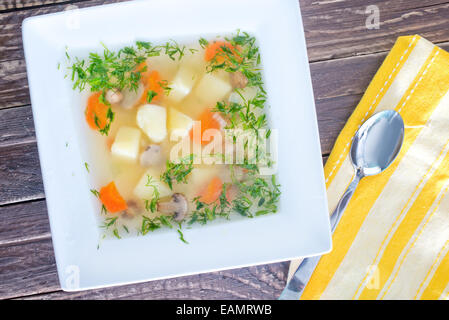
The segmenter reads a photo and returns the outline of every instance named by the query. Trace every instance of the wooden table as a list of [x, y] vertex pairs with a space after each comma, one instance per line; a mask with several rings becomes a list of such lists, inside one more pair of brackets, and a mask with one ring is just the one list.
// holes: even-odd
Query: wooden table
[[[287, 262], [144, 283], [75, 293], [62, 293], [58, 282], [42, 182], [31, 110], [21, 38], [21, 22], [26, 17], [61, 11], [69, 5], [84, 7], [119, 1], [83, 0], [74, 1], [54, 0], [0, 0], [0, 298], [53, 299], [181, 299], [276, 299], [285, 284], [288, 267]], [[449, 0], [300, 0], [306, 36], [320, 131], [323, 160], [327, 157], [340, 130], [360, 99], [368, 84], [398, 36], [417, 33], [446, 49], [449, 49]], [[366, 29], [367, 5], [376, 5], [380, 11], [380, 25], [378, 29]], [[286, 52], [286, 58], [294, 57], [294, 52]]]

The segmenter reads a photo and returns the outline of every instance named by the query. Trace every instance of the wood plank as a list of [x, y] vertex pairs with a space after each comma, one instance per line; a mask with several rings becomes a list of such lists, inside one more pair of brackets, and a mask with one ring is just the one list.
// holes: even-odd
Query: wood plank
[[22, 106], [26, 104], [30, 104], [29, 90], [28, 85], [25, 62], [22, 58], [21, 60], [16, 60], [0, 62], [0, 109], [18, 106]]
[[50, 237], [50, 231], [46, 205], [45, 200], [39, 200], [37, 201], [25, 202], [4, 206], [0, 206], [0, 246], [2, 246], [18, 242], [32, 241], [38, 239]]
[[21, 106], [23, 107], [12, 108], [8, 109], [0, 110], [0, 148], [10, 145], [25, 143], [31, 143], [36, 141], [34, 125], [33, 120], [31, 106]]
[[421, 8], [414, 8], [403, 10], [401, 8], [391, 9], [387, 7], [380, 11], [380, 28], [368, 30], [365, 25], [368, 15], [352, 7], [352, 1], [343, 3], [341, 9], [312, 15], [305, 15], [303, 18], [309, 57], [311, 61], [324, 60], [386, 51], [391, 48], [398, 36], [413, 34], [417, 33], [435, 43], [449, 42], [449, 35], [446, 31], [449, 26], [449, 4], [447, 3]]
[[448, 0], [428, 0], [424, 1], [420, 0], [371, 0], [368, 2], [365, 0], [351, 0], [349, 5], [349, 1], [341, 0], [300, 0], [301, 9], [303, 16], [326, 14], [333, 11], [342, 13], [347, 12], [352, 12], [355, 14], [363, 14], [366, 10], [367, 6], [372, 6], [374, 5], [378, 7], [380, 12], [391, 11], [401, 11], [432, 6], [440, 4], [448, 3]]
[[[395, 1], [388, 1], [381, 13], [381, 25], [379, 29], [367, 30], [365, 26], [366, 15], [364, 10], [360, 10], [361, 2], [346, 1], [339, 1], [338, 8], [334, 8], [323, 14], [313, 11], [309, 15], [308, 10], [309, 6], [303, 7], [304, 24], [310, 60], [313, 61], [385, 51], [389, 49], [399, 35], [419, 33], [430, 40], [437, 43], [449, 41], [449, 35], [446, 31], [449, 25], [447, 17], [449, 13], [449, 3], [430, 2], [437, 4], [420, 8], [416, 8], [418, 1], [413, 1], [409, 9], [403, 9], [397, 4], [391, 10], [388, 6]], [[52, 6], [13, 12], [0, 13], [0, 61], [23, 60], [23, 53], [21, 39], [21, 24], [24, 18], [37, 15], [62, 11], [66, 6], [61, 4]], [[102, 4], [106, 1], [95, 0], [77, 3], [80, 8]], [[124, 0], [113, 0], [112, 2], [119, 2]]]
[[0, 205], [30, 200], [41, 199], [44, 197], [44, 193], [38, 156], [36, 143], [26, 143], [24, 144], [12, 145], [0, 148]]
[[3, 299], [58, 290], [60, 289], [56, 272], [56, 268], [51, 240], [48, 238], [33, 242], [23, 242], [0, 247], [0, 299]]
[[351, 96], [346, 96], [320, 100], [316, 102], [318, 123], [322, 153], [322, 155], [329, 155], [337, 137], [360, 100], [363, 95], [349, 95]]

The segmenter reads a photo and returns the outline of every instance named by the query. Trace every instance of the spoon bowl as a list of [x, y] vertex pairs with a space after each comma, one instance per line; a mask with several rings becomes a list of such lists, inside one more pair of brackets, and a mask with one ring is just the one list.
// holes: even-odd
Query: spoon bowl
[[401, 148], [404, 137], [404, 123], [400, 114], [393, 110], [387, 110], [378, 113], [369, 118], [359, 129], [354, 137], [350, 153], [351, 160], [356, 170], [360, 172], [361, 176], [369, 176], [378, 174], [385, 170], [394, 160], [397, 156]]

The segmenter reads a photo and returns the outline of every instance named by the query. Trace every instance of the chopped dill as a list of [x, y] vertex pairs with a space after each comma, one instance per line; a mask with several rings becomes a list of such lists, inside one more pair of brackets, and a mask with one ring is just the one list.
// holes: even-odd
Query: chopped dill
[[117, 228], [116, 227], [113, 231], [113, 234], [116, 238], [121, 239], [121, 235], [120, 237], [119, 232]]
[[181, 60], [184, 55], [185, 55], [185, 51], [186, 47], [184, 46], [181, 47], [176, 41], [172, 40], [170, 40], [163, 46], [164, 52], [171, 60], [175, 61], [176, 59], [176, 55], [178, 56], [176, 60]]
[[115, 225], [118, 219], [118, 217], [109, 217], [104, 220], [104, 224], [100, 227], [107, 229], [110, 227]]
[[145, 185], [145, 186], [153, 188], [153, 196], [151, 200], [145, 200], [145, 208], [147, 211], [151, 211], [153, 213], [156, 211], [157, 207], [157, 203], [159, 200], [160, 195], [159, 191], [157, 187], [154, 183], [155, 182], [153, 178], [149, 175], [147, 175], [147, 182]]
[[84, 165], [87, 172], [90, 173], [89, 165], [86, 161], [84, 164]]
[[127, 226], [125, 225], [123, 225], [123, 229], [128, 233], [129, 233], [129, 230]]
[[146, 99], [147, 102], [150, 103], [152, 102], [153, 98], [157, 96], [157, 92], [156, 92], [152, 90], [148, 90], [147, 96]]
[[168, 81], [166, 80], [160, 80], [162, 81], [158, 82], [161, 87], [164, 91], [165, 95], [167, 95], [168, 96], [172, 89], [172, 88], [168, 86]]
[[199, 41], [200, 46], [204, 49], [209, 45], [209, 41], [203, 38], [200, 38]]
[[151, 218], [147, 216], [143, 215], [142, 218], [142, 223], [139, 231], [142, 235], [146, 235], [148, 232], [152, 232], [164, 226], [171, 228], [172, 228], [171, 217], [161, 216], [155, 218]]
[[183, 232], [182, 233], [181, 229], [177, 229], [177, 231], [179, 235], [179, 239], [186, 244], [189, 244], [189, 242], [185, 240]]
[[99, 198], [100, 194], [99, 193], [96, 189], [90, 189], [90, 191], [95, 197]]
[[160, 179], [168, 185], [170, 189], [173, 189], [173, 182], [180, 183], [187, 183], [187, 177], [193, 169], [193, 161], [194, 155], [190, 153], [190, 155], [180, 160], [179, 163], [175, 163], [167, 161], [166, 167], [166, 171], [161, 175]]

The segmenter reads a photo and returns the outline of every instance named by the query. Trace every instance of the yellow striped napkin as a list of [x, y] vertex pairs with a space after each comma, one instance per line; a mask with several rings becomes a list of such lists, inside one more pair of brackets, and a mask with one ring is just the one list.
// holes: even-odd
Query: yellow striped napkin
[[[333, 249], [331, 253], [322, 257], [301, 299], [449, 299], [449, 86], [449, 54], [418, 35], [399, 38], [369, 86], [359, 104], [339, 136], [325, 167], [325, 172], [329, 209], [331, 213], [353, 177], [353, 170], [348, 154], [351, 144], [351, 139], [361, 124], [373, 114], [386, 109], [394, 109], [402, 115], [405, 123], [405, 140], [399, 156], [391, 166], [380, 175], [363, 179], [348, 206], [333, 236]], [[293, 261], [290, 268], [291, 273], [295, 270], [299, 262]]]

